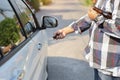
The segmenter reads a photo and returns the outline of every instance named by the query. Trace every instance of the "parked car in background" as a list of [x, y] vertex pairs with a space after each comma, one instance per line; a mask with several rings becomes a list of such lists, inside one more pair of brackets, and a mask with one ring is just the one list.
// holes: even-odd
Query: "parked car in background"
[[[56, 18], [49, 16], [43, 16], [42, 21], [42, 23], [38, 23], [37, 19], [34, 13], [27, 4], [24, 0], [0, 0], [0, 50], [1, 48], [0, 57], [0, 80], [46, 80], [47, 78], [47, 73], [46, 69], [47, 61], [47, 41], [46, 28], [52, 28], [57, 26], [57, 22]], [[40, 25], [41, 24], [43, 25]]]

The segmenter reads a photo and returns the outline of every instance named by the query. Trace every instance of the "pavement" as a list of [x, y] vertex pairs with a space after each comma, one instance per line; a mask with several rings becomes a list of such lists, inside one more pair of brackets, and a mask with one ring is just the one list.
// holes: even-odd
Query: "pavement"
[[53, 0], [53, 2], [51, 5], [45, 6], [41, 6], [39, 12], [37, 12], [37, 18], [38, 18], [40, 22], [38, 23], [41, 23], [41, 17], [44, 16], [53, 16], [57, 18], [59, 24], [57, 28], [52, 29], [48, 29], [46, 30], [48, 35], [48, 40], [49, 44], [48, 49], [48, 80], [93, 80], [93, 69], [89, 67], [89, 66], [84, 57], [84, 49], [86, 46], [89, 40], [88, 31], [84, 32], [83, 34], [79, 34], [71, 33], [72, 34], [65, 36], [67, 37], [61, 40], [53, 40], [52, 37], [54, 32], [59, 29], [69, 25], [72, 22], [78, 19], [87, 13], [88, 7], [84, 6], [83, 1], [85, 0]]

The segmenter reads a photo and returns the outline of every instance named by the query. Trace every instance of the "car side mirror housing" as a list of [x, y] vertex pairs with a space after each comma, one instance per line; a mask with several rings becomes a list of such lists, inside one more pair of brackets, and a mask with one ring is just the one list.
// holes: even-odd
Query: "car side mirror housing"
[[58, 23], [58, 21], [55, 17], [49, 16], [43, 16], [42, 23], [42, 28], [53, 28], [57, 27]]

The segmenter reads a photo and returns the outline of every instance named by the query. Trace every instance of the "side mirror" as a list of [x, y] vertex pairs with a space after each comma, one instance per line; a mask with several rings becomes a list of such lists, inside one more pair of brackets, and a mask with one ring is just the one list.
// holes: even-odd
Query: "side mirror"
[[57, 27], [58, 23], [57, 19], [55, 17], [49, 16], [43, 16], [42, 23], [42, 28], [52, 28]]

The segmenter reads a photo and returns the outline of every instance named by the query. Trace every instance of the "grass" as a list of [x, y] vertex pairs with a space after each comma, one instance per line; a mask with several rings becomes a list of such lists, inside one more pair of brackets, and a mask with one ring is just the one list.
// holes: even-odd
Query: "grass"
[[92, 0], [85, 0], [85, 2], [87, 6], [91, 6], [92, 4]]
[[94, 5], [92, 4], [92, 0], [78, 0], [84, 4], [82, 5], [89, 6]]

